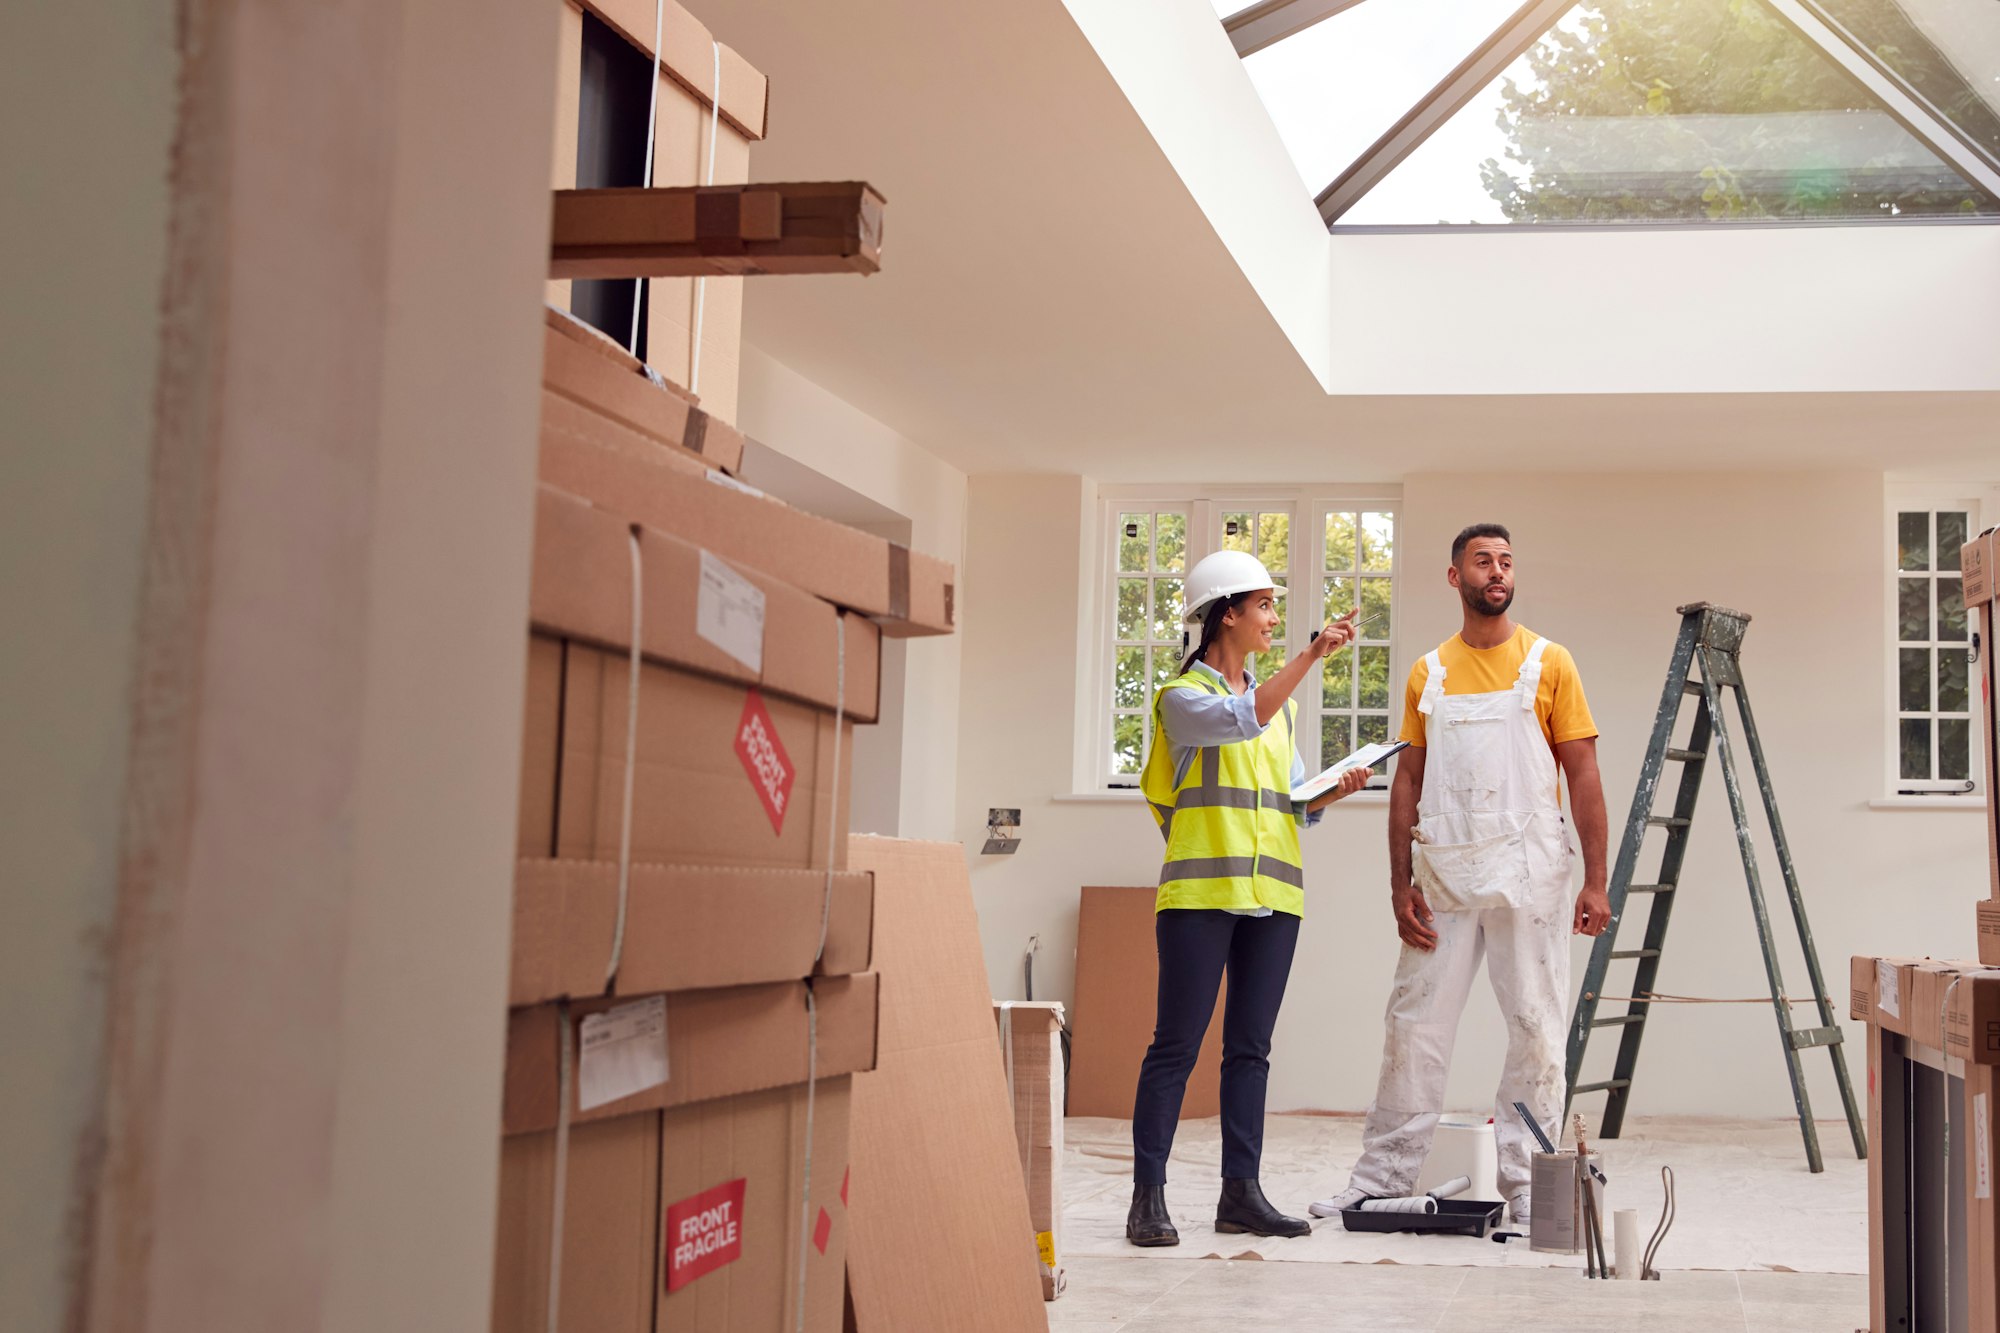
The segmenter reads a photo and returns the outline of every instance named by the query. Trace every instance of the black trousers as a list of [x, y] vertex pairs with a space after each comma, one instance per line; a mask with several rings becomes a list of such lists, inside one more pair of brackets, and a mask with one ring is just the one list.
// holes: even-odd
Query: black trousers
[[1271, 1038], [1297, 943], [1300, 918], [1283, 912], [1255, 918], [1217, 910], [1170, 909], [1157, 912], [1158, 993], [1155, 1035], [1140, 1071], [1133, 1120], [1136, 1183], [1162, 1185], [1186, 1085], [1210, 1021], [1219, 985], [1226, 969], [1228, 987], [1224, 1011], [1220, 1094], [1223, 1143], [1221, 1175], [1228, 1180], [1259, 1176]]

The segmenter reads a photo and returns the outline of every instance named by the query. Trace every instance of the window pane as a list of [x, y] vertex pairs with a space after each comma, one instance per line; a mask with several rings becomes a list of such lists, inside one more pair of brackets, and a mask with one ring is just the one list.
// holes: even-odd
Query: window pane
[[1137, 709], [1144, 706], [1146, 699], [1146, 652], [1145, 648], [1131, 647], [1117, 649], [1114, 685], [1114, 707], [1121, 709]]
[[1970, 722], [1965, 719], [1945, 719], [1938, 722], [1938, 776], [1942, 779], [1968, 780], [1970, 776]]
[[1356, 625], [1363, 627], [1363, 638], [1370, 641], [1386, 641], [1391, 638], [1392, 628], [1390, 613], [1392, 601], [1392, 580], [1385, 578], [1364, 578], [1361, 583], [1361, 613]]
[[1112, 720], [1113, 737], [1112, 746], [1112, 772], [1123, 775], [1137, 775], [1140, 771], [1144, 738], [1144, 714], [1115, 714]]
[[1985, 147], [1988, 154], [2000, 154], [2000, 7], [1987, 0], [1824, 0], [1826, 10], [1852, 33], [1860, 45], [1909, 82], [1960, 129]]
[[1158, 641], [1178, 643], [1181, 637], [1182, 585], [1179, 579], [1159, 579], [1154, 581], [1153, 593], [1154, 601], [1152, 637]]
[[1937, 710], [1941, 712], [1967, 712], [1970, 708], [1968, 659], [1966, 653], [1955, 649], [1945, 649], [1938, 653], [1938, 677]]
[[1236, 512], [1223, 514], [1222, 549], [1249, 552], [1253, 552], [1254, 530], [1254, 515], [1248, 512]]
[[1390, 699], [1390, 650], [1386, 647], [1364, 646], [1358, 648], [1359, 658], [1359, 704], [1360, 708], [1387, 709]]
[[1356, 648], [1344, 648], [1325, 659], [1322, 664], [1322, 707], [1328, 710], [1345, 710], [1352, 707], [1353, 667]]
[[1326, 525], [1326, 570], [1336, 572], [1355, 570], [1356, 540], [1356, 518], [1354, 514], [1336, 513], [1328, 515]]
[[1967, 618], [1963, 597], [1962, 579], [1955, 576], [1941, 577], [1937, 580], [1938, 622], [1937, 640], [1963, 643], [1967, 639]]
[[1486, 86], [1338, 220], [1353, 225], [1464, 223], [1590, 224], [1902, 218], [1938, 215], [1992, 216], [2000, 207], [1906, 129], [1831, 57], [1807, 42], [1770, 8], [1754, 0], [1589, 0], [1572, 8], [1547, 34]]
[[1386, 714], [1373, 714], [1365, 713], [1357, 716], [1356, 729], [1357, 748], [1363, 745], [1381, 743], [1388, 739], [1388, 719]]
[[1393, 549], [1393, 516], [1386, 513], [1370, 512], [1363, 515], [1363, 537], [1362, 568], [1387, 574], [1392, 569]]
[[1151, 516], [1144, 513], [1120, 513], [1119, 518], [1119, 570], [1127, 572], [1144, 572], [1148, 567], [1148, 558], [1151, 546]]
[[1145, 641], [1148, 619], [1147, 600], [1148, 580], [1141, 578], [1121, 578], [1118, 582], [1118, 607], [1116, 632], [1118, 640]]
[[[1281, 665], [1288, 655], [1287, 642], [1289, 620], [1287, 606], [1289, 599], [1289, 591], [1284, 595], [1274, 599], [1278, 622], [1273, 632], [1273, 645], [1270, 655]], [[1288, 589], [1288, 579], [1282, 574], [1274, 574], [1275, 587]]]
[[1157, 544], [1156, 567], [1161, 570], [1178, 572], [1184, 570], [1186, 549], [1186, 517], [1176, 513], [1163, 513], [1156, 516], [1156, 540]]
[[1961, 569], [1961, 549], [1968, 538], [1968, 515], [1962, 511], [1940, 511], [1937, 515], [1937, 566], [1940, 570], [1957, 571]]
[[1321, 729], [1322, 742], [1320, 763], [1322, 768], [1331, 765], [1352, 752], [1355, 747], [1352, 742], [1352, 721], [1349, 715], [1343, 714], [1323, 714]]
[[1282, 646], [1274, 646], [1272, 651], [1255, 654], [1250, 661], [1254, 678], [1259, 685], [1265, 683], [1283, 667], [1286, 659]]
[[1899, 710], [1905, 712], [1926, 712], [1931, 710], [1931, 649], [1899, 649]]
[[1905, 719], [1900, 722], [1900, 777], [1912, 780], [1929, 780], [1931, 776], [1931, 722], [1921, 719]]
[[1286, 514], [1261, 514], [1259, 518], [1259, 532], [1258, 555], [1267, 568], [1275, 574], [1281, 574], [1289, 570], [1290, 515]]
[[1930, 607], [1929, 603], [1930, 579], [1921, 577], [1900, 579], [1899, 595], [1898, 636], [1901, 641], [1927, 641], [1930, 637]]
[[1929, 547], [1929, 512], [1901, 512], [1898, 516], [1898, 568], [1902, 570], [1926, 570], [1930, 568]]
[[1337, 619], [1355, 606], [1355, 581], [1347, 578], [1326, 579], [1326, 591], [1323, 623]]
[[[1150, 677], [1151, 691], [1155, 692], [1178, 674], [1181, 656], [1178, 649], [1156, 648], [1151, 650], [1151, 670]], [[1149, 692], [1148, 703], [1150, 704], [1151, 692]]]

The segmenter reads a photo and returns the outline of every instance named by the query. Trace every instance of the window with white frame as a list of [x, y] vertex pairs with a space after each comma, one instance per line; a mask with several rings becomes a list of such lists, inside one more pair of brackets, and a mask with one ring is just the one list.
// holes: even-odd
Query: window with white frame
[[1891, 498], [1889, 552], [1893, 582], [1890, 598], [1892, 659], [1890, 675], [1888, 791], [1904, 796], [1964, 797], [1978, 791], [1979, 757], [1974, 717], [1971, 628], [1962, 592], [1960, 548], [1979, 527], [1979, 500], [1910, 493]]
[[[1232, 548], [1258, 556], [1289, 595], [1280, 601], [1281, 620], [1271, 652], [1252, 660], [1252, 673], [1262, 683], [1305, 646], [1319, 626], [1359, 605], [1359, 642], [1325, 659], [1318, 678], [1299, 691], [1298, 748], [1312, 772], [1364, 744], [1390, 736], [1399, 695], [1392, 646], [1398, 500], [1380, 492], [1349, 498], [1290, 488], [1264, 491], [1213, 490], [1175, 495], [1151, 491], [1107, 492], [1102, 512], [1105, 623], [1100, 640], [1107, 654], [1092, 720], [1095, 779], [1104, 788], [1135, 788], [1154, 737], [1153, 695], [1176, 674], [1191, 645], [1183, 641], [1182, 579], [1192, 564], [1213, 551]], [[1373, 785], [1386, 786], [1387, 778], [1377, 773]]]

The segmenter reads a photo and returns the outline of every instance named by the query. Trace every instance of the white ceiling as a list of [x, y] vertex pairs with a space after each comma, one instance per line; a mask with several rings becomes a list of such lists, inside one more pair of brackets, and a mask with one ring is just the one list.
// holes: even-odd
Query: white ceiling
[[1992, 392], [1731, 394], [1326, 395], [1059, 0], [961, 6], [911, 0], [701, 0], [700, 17], [772, 79], [770, 138], [751, 155], [756, 179], [868, 179], [889, 197], [883, 271], [877, 276], [750, 279], [745, 339], [967, 472], [1076, 471], [1104, 480], [1394, 480], [1409, 472], [1462, 469], [1865, 468], [2000, 476], [2000, 395]]

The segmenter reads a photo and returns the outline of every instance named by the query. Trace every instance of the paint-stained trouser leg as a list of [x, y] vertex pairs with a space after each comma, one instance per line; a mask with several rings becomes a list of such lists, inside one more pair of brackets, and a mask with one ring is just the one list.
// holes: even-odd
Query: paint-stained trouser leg
[[1526, 1103], [1552, 1141], [1561, 1142], [1559, 1123], [1564, 1102], [1567, 1016], [1570, 979], [1570, 923], [1565, 886], [1537, 889], [1535, 906], [1514, 909], [1493, 909], [1484, 913], [1489, 980], [1508, 1029], [1508, 1044], [1494, 1111], [1498, 1165], [1496, 1184], [1503, 1198], [1511, 1199], [1530, 1187], [1535, 1141], [1512, 1104]]
[[1443, 1106], [1449, 1064], [1457, 1027], [1482, 955], [1483, 912], [1436, 912], [1433, 924], [1438, 936], [1437, 948], [1427, 953], [1404, 946], [1387, 1010], [1384, 1052], [1377, 1093], [1364, 1124], [1363, 1152], [1350, 1177], [1349, 1186], [1377, 1196], [1404, 1196], [1413, 1186], [1428, 1153]]

